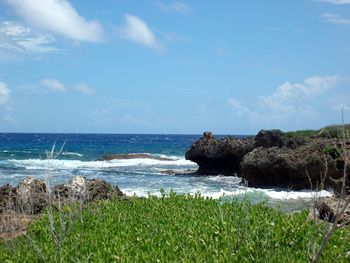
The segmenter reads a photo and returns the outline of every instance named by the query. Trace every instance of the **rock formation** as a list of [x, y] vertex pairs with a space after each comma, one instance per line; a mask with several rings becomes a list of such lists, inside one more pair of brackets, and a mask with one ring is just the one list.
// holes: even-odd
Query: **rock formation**
[[200, 166], [196, 174], [205, 175], [221, 174], [226, 175], [234, 175], [239, 172], [240, 164], [244, 156], [254, 148], [254, 139], [242, 139], [242, 140], [231, 138], [226, 138], [219, 140], [212, 136], [211, 132], [205, 132], [202, 138], [195, 142], [186, 153], [186, 159], [197, 163]]
[[[315, 138], [314, 139], [298, 137], [292, 138], [285, 136], [283, 132], [276, 130], [267, 131], [261, 130], [254, 139], [246, 139], [226, 138], [219, 140], [214, 137], [211, 133], [207, 132], [198, 141], [194, 143], [186, 153], [186, 159], [196, 162], [199, 166], [197, 174], [202, 175], [212, 175], [216, 174], [231, 175], [235, 175], [244, 179], [250, 186], [265, 187], [275, 186], [296, 189], [307, 189], [333, 185], [343, 176], [344, 164], [338, 159], [333, 146], [340, 147], [339, 143], [337, 139]], [[328, 151], [327, 147], [333, 147], [333, 151]]]

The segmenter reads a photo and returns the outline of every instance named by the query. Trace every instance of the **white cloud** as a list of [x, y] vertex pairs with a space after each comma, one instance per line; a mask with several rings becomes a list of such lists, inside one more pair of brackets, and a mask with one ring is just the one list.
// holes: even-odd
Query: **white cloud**
[[178, 13], [182, 15], [189, 15], [193, 13], [193, 9], [188, 5], [182, 2], [176, 1], [174, 1], [168, 4], [161, 2], [157, 2], [157, 6], [162, 10], [168, 12], [173, 12]]
[[5, 0], [6, 3], [14, 9], [15, 13], [30, 24], [31, 26], [39, 28], [43, 30], [58, 34], [71, 39], [80, 41], [97, 42], [101, 41], [103, 37], [103, 31], [101, 25], [96, 21], [87, 21], [84, 17], [80, 16], [68, 0]]
[[82, 94], [87, 95], [93, 95], [94, 93], [94, 92], [93, 88], [88, 85], [84, 83], [79, 83], [75, 85], [74, 84], [72, 88]]
[[335, 24], [340, 25], [350, 25], [350, 19], [346, 19], [341, 17], [340, 15], [336, 14], [325, 13], [321, 15], [321, 19], [322, 17], [326, 22]]
[[260, 97], [260, 101], [265, 105], [271, 108], [285, 112], [290, 113], [294, 113], [299, 111], [304, 108], [304, 101], [313, 96], [324, 93], [326, 91], [335, 87], [335, 85], [339, 82], [340, 78], [337, 74], [333, 76], [313, 76], [305, 79], [303, 83], [294, 83], [286, 82], [277, 88], [277, 89], [272, 95], [268, 96], [264, 96]]
[[65, 85], [59, 81], [55, 79], [44, 79], [40, 81], [40, 84], [47, 89], [52, 91], [57, 92], [63, 93], [67, 92], [67, 89]]
[[346, 4], [350, 4], [350, 0], [318, 0], [318, 2], [325, 2], [339, 5]]
[[162, 48], [161, 44], [154, 34], [145, 22], [140, 18], [132, 15], [126, 14], [125, 17], [125, 23], [123, 26], [119, 27], [117, 31], [119, 35], [119, 37], [135, 42], [144, 46], [154, 49], [160, 49]]
[[51, 52], [59, 50], [51, 45], [55, 41], [54, 37], [48, 34], [38, 32], [32, 29], [11, 21], [4, 21], [0, 23], [0, 49], [6, 52], [25, 53], [44, 53]]
[[253, 113], [254, 112], [247, 107], [242, 104], [242, 102], [235, 98], [229, 98], [228, 100], [228, 104], [235, 109], [237, 114], [240, 115], [248, 114], [249, 115]]
[[10, 90], [4, 82], [0, 82], [0, 106], [3, 105], [3, 106], [7, 104], [10, 100]]
[[[340, 94], [338, 87], [341, 81], [346, 80], [337, 75], [332, 76], [313, 76], [305, 79], [303, 82], [297, 83], [286, 82], [279, 86], [271, 95], [263, 96], [250, 100], [250, 102], [243, 102], [235, 98], [227, 98], [227, 104], [231, 110], [230, 113], [235, 121], [244, 122], [255, 129], [268, 128], [298, 129], [309, 127], [313, 125], [323, 125], [319, 123], [332, 115], [331, 109], [338, 111], [343, 107], [348, 111], [348, 99]], [[334, 122], [334, 120], [329, 120], [329, 122]]]

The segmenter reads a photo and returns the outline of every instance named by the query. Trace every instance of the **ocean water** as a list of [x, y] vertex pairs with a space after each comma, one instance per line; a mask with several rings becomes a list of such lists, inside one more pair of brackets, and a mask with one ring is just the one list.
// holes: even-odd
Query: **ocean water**
[[[295, 211], [309, 206], [315, 195], [324, 196], [332, 195], [330, 191], [314, 192], [308, 190], [296, 191], [291, 191], [287, 189], [262, 189], [246, 187], [240, 183], [240, 178], [221, 176], [169, 175], [161, 172], [165, 170], [179, 170], [196, 169], [198, 165], [185, 159], [185, 153], [192, 143], [198, 139], [201, 135], [170, 135], [104, 134], [52, 134], [0, 133], [0, 185], [9, 183], [15, 185], [28, 176], [36, 177], [41, 179], [50, 178], [51, 185], [63, 183], [77, 175], [89, 178], [99, 178], [116, 185], [127, 195], [148, 196], [149, 194], [160, 195], [161, 188], [166, 192], [172, 190], [177, 193], [200, 194], [207, 197], [228, 199], [235, 198], [248, 198], [253, 202], [265, 201], [267, 205], [281, 208], [287, 211]], [[103, 154], [145, 153], [161, 157], [166, 157], [171, 160], [157, 160], [144, 158], [123, 160], [100, 161]], [[53, 147], [57, 155], [54, 159], [47, 160], [47, 152], [52, 151]]]

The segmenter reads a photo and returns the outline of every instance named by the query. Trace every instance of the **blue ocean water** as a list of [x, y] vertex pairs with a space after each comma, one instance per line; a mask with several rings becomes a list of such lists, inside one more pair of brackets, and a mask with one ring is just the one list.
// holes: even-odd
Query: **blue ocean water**
[[[185, 153], [192, 143], [198, 139], [201, 135], [173, 135], [117, 134], [49, 134], [27, 133], [0, 133], [0, 185], [8, 183], [15, 185], [28, 176], [32, 176], [43, 179], [49, 178], [52, 185], [66, 182], [74, 176], [79, 175], [89, 178], [100, 178], [118, 186], [127, 195], [147, 196], [149, 194], [159, 195], [162, 188], [168, 193], [171, 189], [176, 192], [194, 194], [199, 192], [204, 196], [215, 198], [248, 197], [254, 202], [265, 201], [269, 204], [276, 206], [281, 206], [285, 209], [290, 210], [300, 209], [308, 205], [315, 193], [308, 191], [289, 191], [285, 189], [259, 189], [247, 187], [240, 184], [240, 178], [220, 176], [171, 175], [161, 173], [165, 170], [178, 170], [197, 169], [197, 165], [191, 161], [185, 160]], [[101, 161], [102, 154], [145, 153], [157, 156], [166, 157], [172, 160], [157, 160], [144, 158], [121, 160]], [[52, 150], [55, 145], [55, 152], [63, 151], [53, 159], [47, 159], [47, 153]], [[317, 194], [328, 195], [331, 194], [325, 191]]]

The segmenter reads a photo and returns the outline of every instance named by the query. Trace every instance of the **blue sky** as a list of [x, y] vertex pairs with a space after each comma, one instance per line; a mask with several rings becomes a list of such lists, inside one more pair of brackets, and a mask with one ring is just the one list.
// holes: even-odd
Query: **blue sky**
[[261, 129], [277, 128], [288, 130], [316, 128], [341, 122], [341, 108], [345, 113], [345, 119], [349, 120], [350, 98], [350, 0], [321, 0], [215, 1], [109, 0], [0, 0], [0, 132], [78, 132], [111, 133], [200, 133], [205, 130], [210, 130], [217, 134], [254, 134]]

